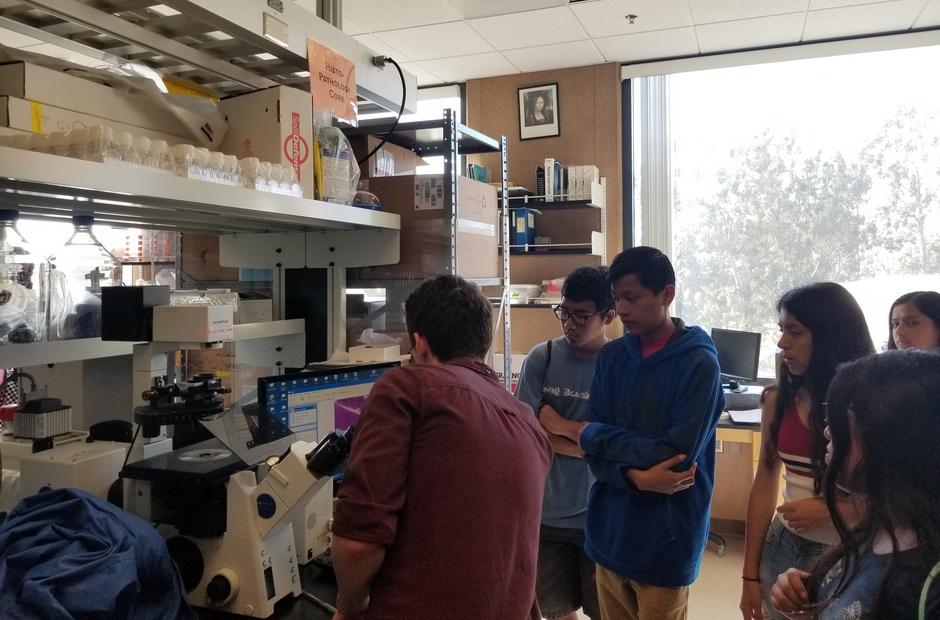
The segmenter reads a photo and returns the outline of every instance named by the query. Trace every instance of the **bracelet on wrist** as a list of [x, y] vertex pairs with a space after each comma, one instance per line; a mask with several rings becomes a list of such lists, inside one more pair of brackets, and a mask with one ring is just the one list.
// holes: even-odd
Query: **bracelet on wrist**
[[760, 583], [760, 579], [759, 578], [755, 578], [749, 577], [742, 575], [742, 577], [741, 577], [743, 581]]

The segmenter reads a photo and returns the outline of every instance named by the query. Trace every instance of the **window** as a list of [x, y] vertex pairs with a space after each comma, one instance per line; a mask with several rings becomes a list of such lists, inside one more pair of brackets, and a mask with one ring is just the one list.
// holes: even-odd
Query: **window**
[[864, 311], [877, 349], [887, 343], [889, 305], [898, 295], [913, 290], [940, 290], [940, 88], [940, 82], [927, 78], [929, 67], [940, 67], [940, 47], [925, 47], [684, 73], [635, 80], [635, 109], [640, 137], [658, 136], [668, 147], [660, 153], [634, 145], [639, 243], [659, 239], [673, 257], [679, 283], [675, 313], [694, 324], [762, 332], [762, 375], [772, 375], [777, 337], [775, 302], [788, 288], [825, 279], [841, 283], [853, 293]]

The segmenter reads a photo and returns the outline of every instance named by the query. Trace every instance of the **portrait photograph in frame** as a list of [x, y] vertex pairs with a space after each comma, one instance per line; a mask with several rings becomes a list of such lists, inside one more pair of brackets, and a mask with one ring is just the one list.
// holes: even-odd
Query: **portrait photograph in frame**
[[518, 89], [519, 107], [520, 140], [556, 136], [560, 135], [559, 122], [558, 91], [558, 85], [555, 83]]

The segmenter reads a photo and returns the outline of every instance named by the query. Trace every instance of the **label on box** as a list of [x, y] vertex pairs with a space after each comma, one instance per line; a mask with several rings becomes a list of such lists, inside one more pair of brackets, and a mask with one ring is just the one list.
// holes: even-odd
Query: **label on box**
[[437, 175], [415, 180], [415, 193], [414, 202], [416, 210], [442, 210], [444, 207], [444, 181], [442, 176], [435, 176]]
[[310, 85], [314, 109], [329, 112], [332, 116], [358, 127], [357, 98], [355, 71], [355, 64], [334, 50], [308, 38], [308, 63], [310, 75]]

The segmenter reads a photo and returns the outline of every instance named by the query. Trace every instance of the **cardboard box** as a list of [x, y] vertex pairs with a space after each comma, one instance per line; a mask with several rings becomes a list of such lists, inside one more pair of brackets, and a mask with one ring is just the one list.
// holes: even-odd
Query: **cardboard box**
[[222, 396], [227, 407], [257, 390], [257, 380], [262, 377], [268, 377], [277, 374], [277, 369], [273, 367], [260, 367], [250, 366], [238, 360], [239, 342], [225, 342], [221, 348], [185, 351], [185, 361], [187, 377], [202, 373], [212, 373], [219, 377], [223, 385], [233, 391]]
[[367, 345], [354, 346], [349, 348], [349, 362], [397, 361], [401, 355], [399, 344], [379, 346]]
[[313, 129], [311, 96], [309, 92], [282, 86], [279, 86], [226, 99], [220, 102], [220, 108], [230, 126], [219, 148], [224, 153], [235, 155], [240, 159], [247, 157], [257, 157], [261, 160], [293, 167], [306, 198], [314, 198], [313, 166], [312, 161]]
[[177, 305], [173, 306], [156, 306], [153, 310], [153, 342], [209, 343], [230, 340], [234, 337], [234, 326], [233, 307], [229, 305]]
[[[450, 222], [444, 219], [444, 184], [442, 175], [413, 175], [370, 179], [370, 190], [379, 197], [383, 211], [397, 213], [401, 216], [401, 237], [400, 262], [395, 265], [378, 266], [364, 270], [364, 278], [388, 279], [444, 273], [450, 260], [446, 244], [450, 234]], [[499, 215], [495, 187], [463, 177], [458, 178], [458, 192], [457, 273], [466, 278], [491, 278], [500, 276], [498, 225]]]
[[[511, 357], [511, 391], [514, 393], [519, 380], [526, 355], [522, 354], [513, 354]], [[502, 383], [504, 376], [504, 356], [500, 353], [494, 353], [492, 356], [492, 364], [491, 366], [496, 373], [498, 380]]]
[[45, 68], [34, 64], [19, 61], [0, 65], [0, 94], [53, 106], [95, 116], [105, 117], [115, 122], [173, 135], [186, 136], [188, 132], [174, 115], [159, 104], [142, 96], [138, 96], [63, 72]]
[[177, 136], [149, 129], [116, 122], [112, 119], [90, 115], [50, 105], [8, 96], [0, 96], [0, 125], [25, 132], [48, 134], [58, 131], [69, 131], [73, 129], [104, 125], [112, 127], [116, 131], [129, 132], [136, 136], [144, 136], [156, 139], [162, 139], [171, 145], [192, 142], [191, 138]]
[[[409, 149], [386, 142], [367, 162], [360, 166], [360, 180], [364, 180], [379, 177], [410, 175], [415, 174], [417, 167], [428, 165], [424, 159]], [[350, 143], [357, 160], [361, 159], [375, 148], [382, 139], [375, 136], [354, 136], [349, 138]]]

